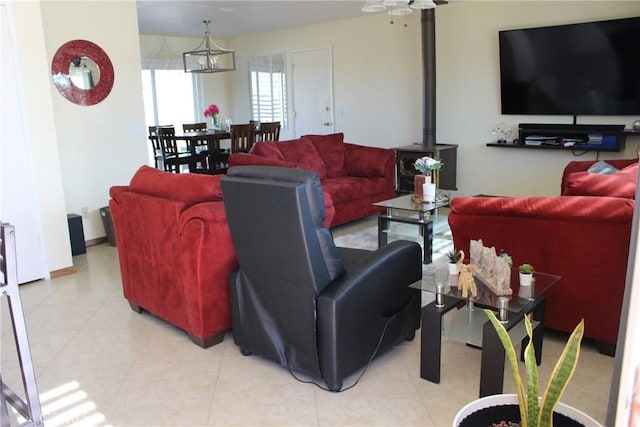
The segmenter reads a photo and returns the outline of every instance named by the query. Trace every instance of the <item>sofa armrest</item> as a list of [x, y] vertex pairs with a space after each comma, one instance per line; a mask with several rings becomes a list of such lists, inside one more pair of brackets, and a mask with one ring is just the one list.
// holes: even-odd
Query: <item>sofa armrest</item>
[[118, 199], [121, 194], [125, 192], [130, 190], [130, 186], [112, 186], [109, 191], [109, 194], [112, 199]]
[[568, 196], [544, 196], [542, 197], [455, 197], [451, 202], [451, 213], [455, 215], [464, 215], [504, 217], [556, 221], [585, 222], [590, 224], [596, 223], [631, 223], [634, 204], [633, 200], [614, 197]]
[[376, 343], [380, 342], [380, 351], [394, 344], [398, 338], [411, 338], [419, 326], [419, 317], [421, 290], [410, 288], [410, 284], [422, 278], [421, 248], [416, 242], [395, 241], [375, 251], [369, 251], [345, 248], [339, 248], [345, 265], [345, 273], [326, 288], [318, 297], [317, 303], [318, 347], [321, 361], [327, 362], [322, 366], [324, 378], [340, 377], [338, 364], [331, 362], [337, 360], [368, 360], [376, 349]]
[[345, 147], [345, 169], [348, 176], [373, 177], [393, 177], [395, 168], [395, 151], [390, 149], [365, 146], [348, 143], [344, 143]]
[[189, 309], [185, 314], [188, 319], [190, 333], [202, 337], [207, 337], [218, 331], [225, 331], [231, 323], [229, 300], [228, 277], [238, 264], [227, 221], [223, 202], [205, 202], [189, 207], [182, 212], [179, 221], [180, 232], [179, 251], [180, 278], [185, 304]]

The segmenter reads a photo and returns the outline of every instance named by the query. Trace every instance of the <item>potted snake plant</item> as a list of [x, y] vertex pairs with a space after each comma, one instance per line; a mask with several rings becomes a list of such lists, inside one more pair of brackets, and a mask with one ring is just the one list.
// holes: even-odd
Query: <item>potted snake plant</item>
[[593, 426], [602, 426], [596, 420], [580, 411], [559, 402], [565, 389], [575, 370], [580, 352], [580, 346], [584, 330], [584, 320], [580, 321], [570, 336], [549, 380], [548, 384], [542, 395], [539, 395], [538, 374], [532, 336], [533, 334], [531, 322], [528, 316], [524, 318], [525, 326], [529, 339], [525, 352], [526, 389], [520, 374], [516, 352], [506, 329], [491, 310], [485, 310], [503, 345], [516, 384], [517, 394], [507, 394], [488, 396], [470, 403], [459, 411], [453, 423], [454, 427], [473, 426], [513, 426], [528, 427]]

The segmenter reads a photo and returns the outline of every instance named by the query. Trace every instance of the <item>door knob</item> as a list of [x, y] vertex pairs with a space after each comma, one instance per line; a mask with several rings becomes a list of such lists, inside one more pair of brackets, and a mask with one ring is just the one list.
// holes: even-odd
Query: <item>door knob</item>
[[324, 126], [330, 126], [331, 124], [331, 122], [327, 121], [325, 121], [324, 124]]

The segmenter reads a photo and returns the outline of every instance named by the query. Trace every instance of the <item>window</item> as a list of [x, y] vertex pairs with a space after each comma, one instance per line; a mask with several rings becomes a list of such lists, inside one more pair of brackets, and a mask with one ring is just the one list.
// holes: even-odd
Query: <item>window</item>
[[143, 91], [145, 114], [145, 120], [148, 126], [159, 125], [173, 125], [179, 129], [183, 123], [193, 123], [196, 116], [195, 107], [195, 84], [193, 75], [182, 70], [166, 69], [142, 69], [142, 76]]
[[275, 54], [273, 55], [255, 57], [249, 62], [251, 100], [251, 115], [252, 119], [262, 122], [270, 122], [279, 121], [282, 127], [287, 127], [286, 67], [284, 54]]

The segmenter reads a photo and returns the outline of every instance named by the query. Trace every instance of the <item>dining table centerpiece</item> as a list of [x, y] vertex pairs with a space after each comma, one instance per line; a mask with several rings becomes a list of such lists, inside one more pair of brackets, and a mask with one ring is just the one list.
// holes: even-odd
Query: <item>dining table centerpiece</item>
[[436, 159], [428, 156], [424, 156], [416, 160], [413, 165], [418, 173], [414, 177], [414, 192], [413, 196], [414, 200], [421, 200], [425, 202], [431, 203], [435, 201], [435, 196], [436, 184], [433, 178], [434, 173], [442, 167], [443, 163], [440, 159]]
[[205, 109], [204, 113], [204, 117], [207, 118], [211, 118], [212, 122], [212, 125], [214, 129], [218, 129], [220, 126], [220, 112], [219, 107], [215, 104], [211, 104]]

